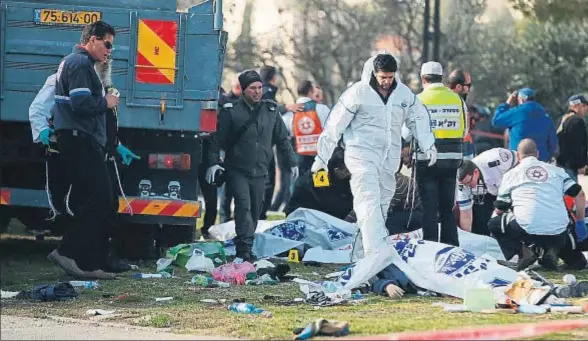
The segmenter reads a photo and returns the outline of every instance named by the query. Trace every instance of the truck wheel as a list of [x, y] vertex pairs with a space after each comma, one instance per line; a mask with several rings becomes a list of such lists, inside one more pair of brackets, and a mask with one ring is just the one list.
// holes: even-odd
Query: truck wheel
[[196, 233], [196, 229], [194, 225], [162, 225], [161, 233], [158, 242], [159, 246], [163, 248], [172, 247], [179, 244], [189, 243], [193, 243], [195, 241]]
[[22, 207], [15, 213], [15, 217], [25, 225], [27, 230], [33, 230], [41, 232], [48, 230], [52, 230], [53, 226], [53, 221], [47, 220], [49, 213], [46, 209], [34, 208], [26, 207]]
[[121, 223], [120, 223], [116, 233], [111, 238], [112, 247], [118, 257], [122, 259], [137, 260], [151, 260], [159, 258], [159, 254], [156, 248], [155, 243], [158, 234], [159, 226], [155, 224]]
[[0, 233], [5, 233], [8, 229], [9, 224], [12, 218], [11, 211], [9, 207], [5, 206], [0, 206]]

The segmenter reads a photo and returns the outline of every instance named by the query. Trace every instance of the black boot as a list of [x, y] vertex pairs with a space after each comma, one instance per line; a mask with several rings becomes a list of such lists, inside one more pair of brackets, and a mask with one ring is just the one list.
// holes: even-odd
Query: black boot
[[536, 254], [528, 246], [523, 243], [522, 242], [521, 247], [521, 248], [518, 254], [519, 259], [518, 260], [517, 267], [517, 271], [521, 271], [524, 270], [536, 262], [538, 258]]
[[558, 269], [558, 251], [560, 250], [553, 248], [547, 248], [541, 258], [540, 263], [542, 267], [548, 270], [553, 271], [557, 271]]

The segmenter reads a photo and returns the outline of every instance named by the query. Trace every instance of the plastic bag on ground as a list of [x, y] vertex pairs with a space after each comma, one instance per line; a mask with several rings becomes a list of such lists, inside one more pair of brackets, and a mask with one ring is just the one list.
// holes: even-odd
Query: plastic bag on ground
[[184, 244], [179, 244], [171, 248], [167, 251], [166, 258], [173, 259], [175, 264], [181, 267], [185, 267], [188, 261], [193, 254], [194, 249], [201, 250], [205, 256], [213, 260], [213, 263], [218, 266], [226, 263], [226, 256], [223, 245], [219, 242], [198, 242], [200, 243]]
[[244, 285], [247, 278], [247, 274], [253, 272], [254, 274], [256, 270], [254, 265], [248, 262], [244, 262], [239, 264], [231, 263], [225, 264], [213, 270], [212, 275], [213, 279], [217, 281], [230, 283], [234, 285]]
[[192, 255], [184, 267], [189, 271], [212, 272], [215, 268], [213, 261], [205, 256], [203, 251], [198, 249], [194, 249]]

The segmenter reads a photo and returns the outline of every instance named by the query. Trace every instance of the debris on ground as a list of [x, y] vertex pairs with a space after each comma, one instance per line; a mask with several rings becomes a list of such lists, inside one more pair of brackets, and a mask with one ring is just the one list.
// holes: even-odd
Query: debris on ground
[[111, 315], [115, 314], [116, 310], [112, 310], [94, 309], [90, 309], [86, 311], [86, 315], [98, 316], [99, 315], [104, 316]]
[[74, 287], [77, 287], [89, 289], [94, 289], [99, 287], [99, 283], [95, 281], [74, 281], [76, 280], [68, 282]]
[[237, 263], [233, 262], [226, 264], [222, 265], [214, 270], [212, 274], [213, 279], [220, 282], [225, 282], [230, 283], [234, 285], [244, 285], [247, 279], [255, 279], [257, 275], [255, 267], [251, 263], [247, 262]]
[[154, 299], [156, 300], [154, 301], [159, 302], [165, 302], [170, 301], [174, 299], [173, 297], [159, 297]]
[[138, 279], [157, 278], [170, 278], [173, 276], [167, 272], [165, 272], [161, 271], [163, 272], [152, 274], [154, 273], [137, 273], [133, 275], [133, 278]]
[[251, 304], [247, 303], [233, 303], [227, 307], [228, 310], [236, 313], [253, 314], [257, 314], [267, 318], [273, 317], [272, 316], [271, 312], [258, 308]]
[[340, 321], [321, 319], [317, 319], [304, 328], [296, 328], [294, 331], [295, 336], [295, 340], [306, 340], [316, 336], [332, 336], [339, 337], [348, 335], [350, 332], [350, 326], [349, 322], [345, 321]]
[[16, 298], [20, 293], [21, 292], [16, 292], [6, 291], [0, 290], [1, 299], [5, 299]]
[[227, 288], [231, 286], [231, 284], [229, 283], [217, 281], [210, 277], [205, 275], [200, 274], [193, 276], [190, 283], [207, 288]]
[[40, 285], [36, 286], [33, 290], [29, 291], [23, 291], [18, 294], [15, 298], [24, 299], [29, 299], [41, 301], [63, 301], [70, 300], [76, 298], [78, 294], [75, 289], [70, 283], [63, 282], [58, 284], [48, 285]]

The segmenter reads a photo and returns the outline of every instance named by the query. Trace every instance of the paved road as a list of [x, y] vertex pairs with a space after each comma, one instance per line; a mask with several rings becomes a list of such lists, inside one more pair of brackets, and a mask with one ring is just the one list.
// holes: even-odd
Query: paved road
[[115, 323], [99, 322], [80, 320], [60, 318], [36, 319], [32, 318], [1, 315], [0, 320], [1, 331], [0, 336], [0, 340], [229, 340], [225, 337], [219, 337], [188, 335], [173, 334], [168, 331], [154, 328], [136, 327]]

